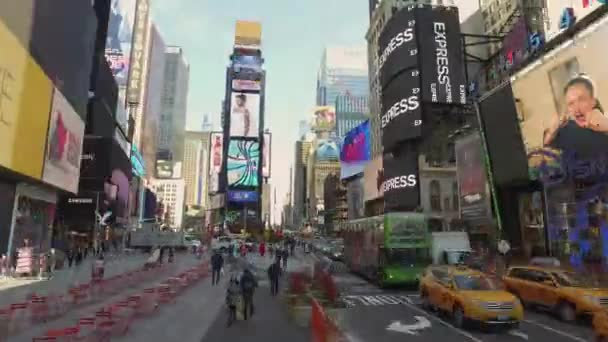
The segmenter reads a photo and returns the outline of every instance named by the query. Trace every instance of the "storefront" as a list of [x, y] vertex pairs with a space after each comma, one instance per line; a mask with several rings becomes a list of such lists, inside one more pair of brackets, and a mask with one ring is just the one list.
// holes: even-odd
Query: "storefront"
[[51, 246], [51, 240], [52, 228], [57, 200], [57, 196], [55, 192], [36, 185], [22, 183], [18, 183], [16, 189], [8, 247], [12, 261], [13, 266], [16, 266], [16, 274], [34, 274], [38, 273], [39, 267], [39, 257], [48, 252]]

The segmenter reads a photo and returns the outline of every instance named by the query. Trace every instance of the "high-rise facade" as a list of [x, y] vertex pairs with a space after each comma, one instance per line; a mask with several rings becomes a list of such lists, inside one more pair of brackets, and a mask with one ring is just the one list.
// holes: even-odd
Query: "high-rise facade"
[[356, 127], [363, 122], [368, 119], [368, 96], [359, 96], [357, 97], [345, 95], [339, 95], [336, 100], [335, 104], [336, 110], [336, 133], [339, 138], [343, 138], [346, 134], [349, 131]]
[[[172, 170], [179, 170], [184, 156], [185, 129], [187, 108], [187, 102], [189, 78], [189, 65], [186, 59], [182, 48], [177, 46], [168, 46], [165, 52], [165, 56], [166, 60], [164, 70], [164, 87], [161, 99], [161, 104], [162, 108], [159, 129], [157, 154], [158, 160], [166, 162], [170, 165]], [[180, 176], [172, 173], [171, 177], [178, 177]]]
[[185, 181], [182, 179], [155, 179], [151, 181], [152, 188], [156, 195], [158, 201], [162, 203], [163, 210], [161, 224], [165, 224], [174, 229], [181, 229], [184, 215]]
[[199, 206], [204, 208], [207, 206], [209, 165], [210, 137], [210, 132], [186, 131], [185, 134], [184, 153], [183, 168], [183, 176], [185, 183], [185, 205]]
[[312, 146], [311, 142], [302, 140], [298, 140], [295, 144], [294, 172], [293, 177], [294, 181], [293, 186], [293, 219], [295, 227], [301, 228], [306, 221], [307, 201], [307, 183], [306, 179], [307, 173], [307, 162], [309, 153]]
[[325, 49], [322, 57], [317, 80], [317, 106], [334, 106], [337, 97], [341, 95], [348, 95], [356, 97], [363, 96], [367, 96], [369, 91], [367, 57], [364, 46], [358, 47], [351, 47], [333, 46]]

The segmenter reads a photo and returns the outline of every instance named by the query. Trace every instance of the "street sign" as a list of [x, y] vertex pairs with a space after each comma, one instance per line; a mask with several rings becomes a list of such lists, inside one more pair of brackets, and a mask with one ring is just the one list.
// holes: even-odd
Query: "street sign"
[[418, 332], [421, 330], [427, 329], [431, 327], [431, 322], [426, 318], [422, 316], [415, 316], [416, 322], [412, 324], [406, 325], [399, 321], [395, 321], [390, 324], [386, 329], [390, 331], [400, 332], [411, 335], [418, 335]]

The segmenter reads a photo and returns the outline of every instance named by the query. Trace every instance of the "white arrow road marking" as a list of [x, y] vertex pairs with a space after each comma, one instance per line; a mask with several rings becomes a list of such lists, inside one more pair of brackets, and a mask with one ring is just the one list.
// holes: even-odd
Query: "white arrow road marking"
[[525, 340], [529, 340], [529, 339], [528, 335], [520, 331], [512, 330], [507, 333], [512, 336], [519, 337]]
[[418, 335], [418, 331], [421, 330], [426, 329], [431, 327], [431, 323], [426, 317], [420, 316], [415, 316], [417, 322], [413, 324], [407, 325], [404, 324], [399, 321], [395, 321], [390, 324], [386, 329], [390, 331], [394, 331], [404, 333], [411, 335]]
[[552, 332], [562, 336], [578, 342], [585, 342], [585, 339], [578, 337], [562, 331], [560, 330], [555, 329], [546, 325], [534, 321], [526, 320], [524, 322], [534, 325], [535, 325], [544, 329]]

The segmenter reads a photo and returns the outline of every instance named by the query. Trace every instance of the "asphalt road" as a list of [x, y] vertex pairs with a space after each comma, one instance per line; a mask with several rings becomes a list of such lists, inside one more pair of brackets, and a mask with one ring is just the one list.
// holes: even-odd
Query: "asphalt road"
[[593, 332], [588, 323], [583, 322], [572, 324], [562, 322], [551, 317], [548, 313], [527, 311], [519, 328], [515, 330], [473, 327], [464, 331], [453, 327], [449, 318], [441, 317], [435, 313], [423, 310], [419, 304], [419, 297], [415, 290], [382, 290], [353, 275], [347, 274], [339, 274], [336, 279], [349, 308], [345, 310], [340, 323], [351, 342], [401, 342], [406, 338], [411, 341], [488, 342], [518, 341], [583, 342], [593, 341]]

